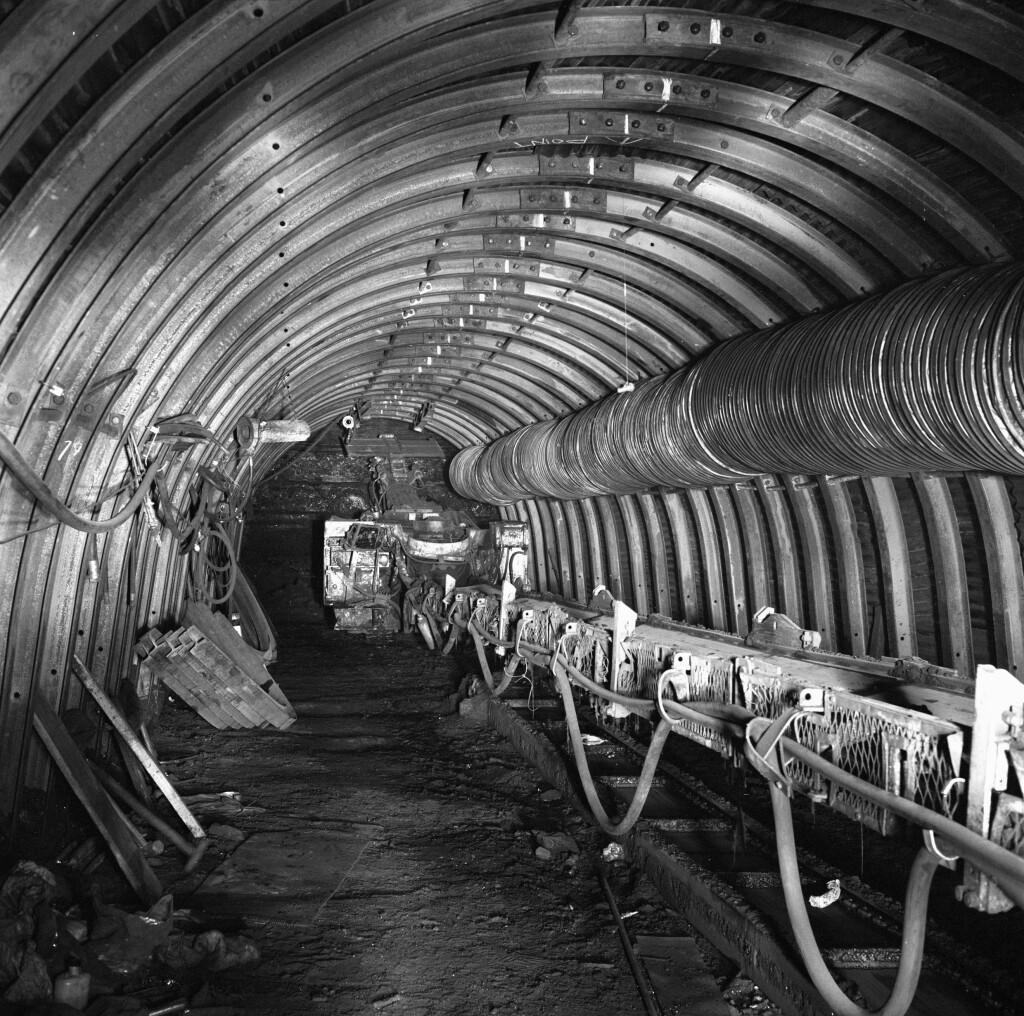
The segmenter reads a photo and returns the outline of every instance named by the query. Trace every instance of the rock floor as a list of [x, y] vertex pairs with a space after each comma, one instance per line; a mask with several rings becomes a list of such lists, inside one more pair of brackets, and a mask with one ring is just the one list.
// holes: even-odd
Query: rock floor
[[[258, 968], [210, 974], [205, 1004], [229, 1005], [267, 1014], [353, 1013], [548, 1014], [643, 1013], [643, 1007], [593, 867], [603, 842], [538, 780], [537, 774], [492, 729], [472, 726], [449, 710], [446, 698], [463, 675], [458, 660], [427, 653], [412, 635], [362, 636], [334, 632], [318, 610], [295, 613], [280, 628], [280, 659], [274, 674], [300, 715], [288, 731], [217, 731], [180, 706], [165, 713], [159, 744], [184, 793], [237, 791], [252, 809], [220, 820], [246, 833], [349, 822], [374, 824], [371, 840], [346, 878], [302, 919], [264, 916], [245, 920], [244, 933], [256, 941], [263, 956]], [[686, 935], [686, 925], [624, 864], [609, 870], [613, 891], [633, 933]], [[582, 848], [581, 855], [543, 860], [535, 855], [534, 830], [570, 832]], [[203, 875], [235, 845], [218, 839], [221, 850], [201, 866]], [[180, 907], [201, 876], [176, 886]]]

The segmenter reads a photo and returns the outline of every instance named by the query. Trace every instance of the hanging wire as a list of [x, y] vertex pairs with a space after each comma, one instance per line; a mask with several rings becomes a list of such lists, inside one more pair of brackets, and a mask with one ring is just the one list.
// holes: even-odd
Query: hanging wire
[[617, 393], [622, 394], [631, 392], [636, 388], [630, 376], [629, 353], [628, 326], [627, 285], [624, 278], [622, 282], [623, 294], [623, 323], [625, 363], [623, 384], [617, 388]]

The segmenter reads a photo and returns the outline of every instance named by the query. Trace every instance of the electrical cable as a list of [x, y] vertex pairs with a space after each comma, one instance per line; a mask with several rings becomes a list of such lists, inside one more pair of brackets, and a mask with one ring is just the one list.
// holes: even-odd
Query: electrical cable
[[230, 538], [219, 522], [213, 522], [207, 534], [207, 540], [203, 541], [200, 557], [201, 563], [209, 570], [217, 572], [217, 567], [213, 566], [206, 546], [210, 537], [217, 537], [224, 546], [227, 557], [227, 563], [223, 570], [229, 574], [225, 591], [219, 596], [210, 596], [208, 601], [211, 606], [219, 605], [228, 601], [233, 594], [237, 577], [237, 560], [232, 542]]
[[52, 522], [47, 524], [34, 527], [10, 536], [0, 538], [0, 545], [15, 541], [37, 533], [49, 530], [58, 526], [59, 522]]
[[33, 496], [43, 509], [56, 517], [59, 522], [79, 531], [90, 532], [104, 532], [116, 529], [131, 519], [148, 492], [150, 485], [158, 475], [160, 464], [156, 461], [152, 462], [140, 481], [133, 495], [121, 510], [106, 520], [96, 521], [79, 516], [57, 498], [46, 484], [25, 460], [12, 442], [4, 435], [0, 433], [0, 459], [18, 480]]

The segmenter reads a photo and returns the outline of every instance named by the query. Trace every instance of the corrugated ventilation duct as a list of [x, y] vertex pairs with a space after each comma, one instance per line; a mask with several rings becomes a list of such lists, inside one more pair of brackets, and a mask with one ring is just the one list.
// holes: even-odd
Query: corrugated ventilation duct
[[624, 494], [655, 487], [722, 486], [764, 473], [895, 475], [916, 472], [975, 470], [1024, 474], [1024, 264], [1010, 264], [947, 272], [827, 314], [752, 334], [718, 346], [692, 368], [637, 383], [634, 391], [611, 395], [567, 417], [522, 428], [487, 444], [463, 449], [452, 462], [452, 485], [466, 497], [499, 504], [535, 497], [574, 499], [604, 494]]

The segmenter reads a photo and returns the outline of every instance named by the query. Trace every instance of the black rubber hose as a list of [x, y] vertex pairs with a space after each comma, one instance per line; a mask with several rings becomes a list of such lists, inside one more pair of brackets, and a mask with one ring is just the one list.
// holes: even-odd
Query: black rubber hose
[[46, 484], [25, 460], [12, 442], [0, 432], [0, 459], [18, 480], [33, 496], [43, 509], [56, 517], [59, 522], [79, 531], [90, 532], [106, 532], [117, 528], [130, 520], [145, 497], [160, 468], [159, 462], [154, 461], [144, 474], [134, 494], [120, 511], [106, 520], [96, 521], [79, 516], [57, 498]]
[[621, 836], [628, 832], [639, 818], [652, 786], [660, 756], [672, 728], [668, 722], [661, 720], [653, 732], [635, 792], [625, 815], [619, 822], [613, 822], [601, 803], [589, 768], [572, 693], [569, 675], [556, 652], [551, 665], [563, 702], [574, 755], [583, 790], [595, 820], [602, 830], [610, 836]]
[[785, 756], [791, 756], [818, 773], [831, 783], [881, 806], [923, 829], [930, 830], [943, 841], [944, 846], [998, 882], [1005, 894], [1018, 906], [1024, 908], [1024, 858], [1004, 848], [960, 824], [899, 795], [892, 794], [847, 772], [825, 759], [809, 748], [787, 737], [781, 740], [780, 747]]
[[867, 1012], [880, 1016], [903, 1016], [913, 1001], [921, 970], [926, 928], [929, 893], [934, 874], [939, 865], [939, 858], [923, 847], [919, 850], [910, 872], [905, 903], [901, 953], [895, 982], [887, 1001], [878, 1010], [867, 1010], [847, 997], [836, 982], [823, 959], [810, 924], [803, 895], [790, 802], [786, 789], [773, 782], [770, 786], [780, 870], [787, 910], [799, 950], [812, 982], [836, 1016], [864, 1016]]
[[493, 697], [500, 697], [512, 682], [514, 676], [507, 673], [503, 674], [501, 682], [496, 682], [487, 660], [484, 644], [483, 633], [475, 621], [471, 621], [469, 629], [473, 639], [482, 675]]

